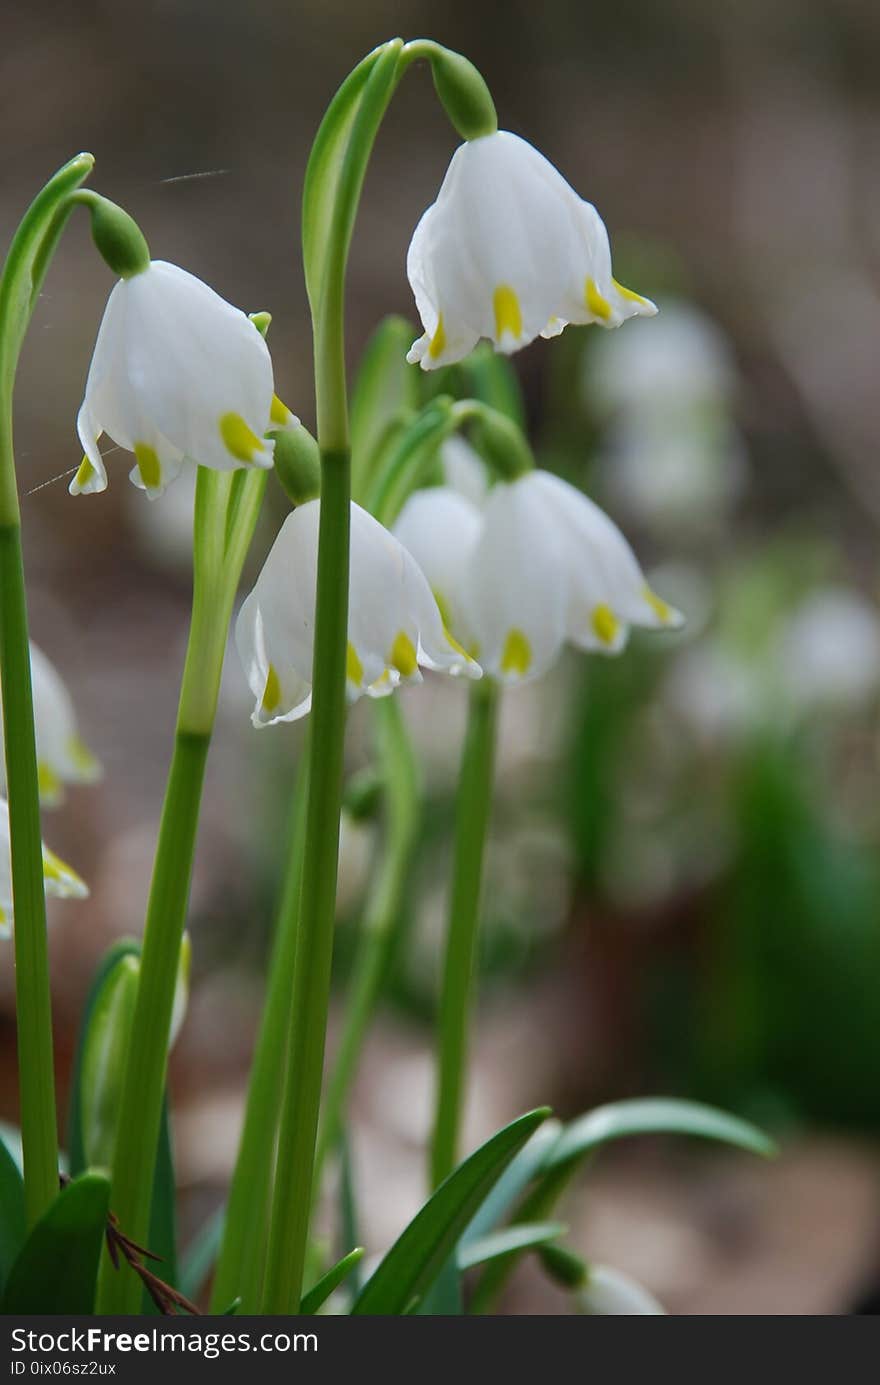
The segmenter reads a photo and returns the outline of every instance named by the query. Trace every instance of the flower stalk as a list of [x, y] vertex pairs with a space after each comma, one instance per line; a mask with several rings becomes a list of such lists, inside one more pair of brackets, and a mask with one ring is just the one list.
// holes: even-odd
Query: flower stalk
[[21, 346], [48, 266], [73, 205], [70, 197], [89, 174], [94, 162], [90, 154], [80, 154], [58, 171], [33, 202], [14, 236], [0, 279], [0, 660], [13, 887], [15, 910], [16, 1010], [26, 1213], [32, 1226], [58, 1194], [58, 1153], [53, 1060], [52, 1027], [37, 765], [20, 515], [13, 443], [12, 410], [14, 383]]
[[[199, 467], [194, 524], [194, 584], [192, 617], [178, 712], [174, 749], [168, 778], [147, 911], [137, 996], [127, 1057], [112, 1171], [112, 1206], [132, 1239], [142, 1244], [147, 1237], [179, 952], [186, 916], [205, 766], [213, 727], [232, 604], [265, 489], [265, 471], [222, 473]], [[136, 1275], [116, 1270], [105, 1254], [99, 1275], [98, 1308], [103, 1313], [136, 1313], [142, 1288]]]
[[456, 807], [453, 873], [437, 1035], [437, 1083], [430, 1163], [431, 1185], [436, 1188], [451, 1172], [457, 1161], [465, 1091], [465, 1075], [486, 847], [491, 809], [495, 761], [499, 688], [487, 678], [471, 688], [467, 729], [463, 749]]

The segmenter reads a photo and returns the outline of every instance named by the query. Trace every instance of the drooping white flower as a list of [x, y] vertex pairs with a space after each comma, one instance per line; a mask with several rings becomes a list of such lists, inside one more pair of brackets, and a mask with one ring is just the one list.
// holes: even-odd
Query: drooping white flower
[[485, 503], [489, 489], [489, 474], [485, 463], [479, 454], [466, 439], [454, 433], [441, 444], [439, 454], [444, 484], [480, 508]]
[[108, 476], [97, 443], [103, 432], [137, 458], [130, 479], [151, 496], [157, 496], [177, 474], [186, 457], [216, 470], [272, 466], [273, 442], [263, 436], [268, 430], [290, 426], [294, 418], [274, 393], [272, 362], [265, 341], [251, 320], [196, 277], [169, 263], [153, 260], [145, 271], [119, 281], [111, 292], [98, 335], [76, 427], [86, 456], [69, 488], [72, 495], [105, 490]]
[[[7, 937], [11, 935], [14, 920], [11, 869], [10, 829], [8, 804], [5, 798], [0, 798], [0, 937]], [[44, 844], [42, 848], [44, 886], [46, 893], [57, 897], [82, 899], [88, 897], [89, 891], [82, 879]]]
[[[480, 666], [450, 637], [427, 582], [413, 558], [383, 526], [359, 506], [352, 504], [347, 673], [348, 698], [386, 695], [403, 682], [421, 682], [420, 667], [479, 677]], [[248, 682], [257, 702], [251, 719], [256, 727], [298, 719], [310, 710], [320, 500], [300, 505], [284, 522], [253, 589], [243, 605], [236, 624], [236, 642]]]
[[780, 691], [794, 712], [807, 713], [823, 709], [855, 712], [876, 696], [880, 685], [880, 610], [856, 591], [841, 585], [828, 585], [819, 588], [808, 596], [784, 623], [780, 632], [777, 657]]
[[483, 337], [492, 341], [499, 352], [512, 353], [539, 336], [556, 336], [569, 322], [615, 327], [631, 316], [655, 314], [655, 304], [619, 284], [612, 276], [609, 236], [596, 208], [579, 197], [561, 175], [532, 145], [512, 133], [500, 131], [466, 142], [456, 150], [435, 203], [423, 215], [413, 235], [407, 258], [407, 272], [425, 333], [412, 346], [408, 359], [429, 370], [463, 359]]
[[[79, 735], [72, 699], [60, 675], [47, 656], [31, 642], [30, 647], [34, 716], [40, 797], [44, 806], [54, 806], [63, 800], [65, 785], [95, 782], [101, 776], [101, 766]], [[5, 784], [5, 762], [0, 755], [0, 788]], [[3, 736], [2, 704], [0, 704], [0, 744]]]
[[589, 1276], [586, 1284], [576, 1295], [577, 1312], [586, 1315], [666, 1315], [666, 1311], [653, 1295], [629, 1275], [606, 1265], [592, 1264], [589, 1268]]
[[395, 526], [395, 534], [416, 558], [446, 615], [448, 627], [490, 675], [505, 683], [538, 677], [554, 663], [564, 643], [611, 655], [624, 648], [630, 626], [677, 629], [683, 617], [651, 590], [627, 541], [604, 512], [574, 487], [545, 471], [536, 470], [493, 488], [482, 512], [464, 497], [443, 486], [418, 492], [408, 499]]

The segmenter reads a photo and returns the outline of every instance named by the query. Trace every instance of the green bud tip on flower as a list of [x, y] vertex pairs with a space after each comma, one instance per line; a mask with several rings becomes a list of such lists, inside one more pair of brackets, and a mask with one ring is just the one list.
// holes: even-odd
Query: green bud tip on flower
[[248, 315], [250, 320], [262, 337], [266, 338], [272, 319], [272, 314], [267, 311], [258, 311]]
[[150, 252], [146, 240], [133, 218], [119, 206], [108, 199], [90, 190], [83, 190], [73, 194], [73, 201], [84, 205], [90, 212], [92, 235], [96, 247], [110, 269], [122, 279], [131, 278], [147, 269], [150, 264]]
[[519, 426], [505, 414], [485, 404], [480, 404], [475, 418], [473, 436], [475, 444], [500, 477], [506, 480], [512, 480], [534, 470], [534, 458], [528, 442]]
[[436, 92], [451, 122], [464, 140], [469, 141], [495, 133], [498, 127], [497, 113], [488, 86], [477, 68], [464, 56], [433, 42], [423, 41], [416, 44], [418, 55], [426, 57], [430, 64]]
[[539, 1246], [539, 1254], [542, 1265], [548, 1276], [565, 1288], [575, 1290], [581, 1288], [587, 1283], [589, 1276], [589, 1268], [585, 1261], [574, 1252], [567, 1248], [554, 1243]]
[[384, 777], [376, 766], [368, 766], [355, 773], [347, 782], [344, 792], [344, 807], [350, 818], [357, 822], [372, 820], [377, 816], [380, 808], [385, 784]]
[[317, 498], [320, 493], [320, 454], [317, 442], [304, 426], [298, 425], [275, 434], [274, 465], [275, 472], [293, 506], [297, 507]]

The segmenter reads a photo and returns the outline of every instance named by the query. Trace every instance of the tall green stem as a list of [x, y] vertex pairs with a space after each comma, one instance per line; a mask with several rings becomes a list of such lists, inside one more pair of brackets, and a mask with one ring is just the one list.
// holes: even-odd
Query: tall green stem
[[15, 916], [16, 1008], [25, 1199], [28, 1222], [33, 1225], [58, 1193], [58, 1157], [50, 989], [30, 659], [19, 506], [13, 443], [13, 393], [20, 350], [48, 267], [73, 205], [70, 197], [92, 170], [93, 158], [81, 153], [56, 173], [30, 206], [14, 237], [0, 275], [0, 682], [2, 688], [7, 790], [9, 805], [12, 883]]
[[418, 769], [399, 703], [392, 697], [378, 701], [373, 711], [378, 727], [378, 752], [383, 771], [385, 812], [383, 854], [367, 903], [347, 1001], [343, 1030], [325, 1097], [318, 1146], [315, 1181], [318, 1186], [324, 1159], [339, 1137], [343, 1116], [365, 1036], [387, 973], [418, 828], [419, 784]]
[[[178, 711], [176, 735], [163, 808], [145, 926], [137, 996], [128, 1049], [113, 1164], [111, 1204], [125, 1233], [141, 1245], [148, 1236], [153, 1183], [167, 1064], [167, 1052], [180, 946], [186, 918], [205, 765], [212, 732], [232, 603], [265, 488], [265, 473], [216, 473], [200, 467], [196, 493], [193, 610]], [[139, 1278], [125, 1268], [117, 1271], [105, 1253], [99, 1274], [98, 1309], [104, 1313], [137, 1313], [143, 1291]]]
[[[313, 663], [310, 762], [304, 862], [285, 1089], [279, 1132], [277, 1166], [263, 1307], [267, 1313], [295, 1313], [299, 1307], [308, 1234], [331, 974], [343, 761], [349, 573], [350, 459], [344, 352], [344, 284], [349, 244], [366, 167], [379, 124], [396, 83], [401, 42], [395, 39], [371, 58], [365, 85], [354, 95], [355, 109], [347, 111], [342, 97], [352, 78], [342, 88], [318, 134], [306, 178], [303, 218], [304, 253], [313, 317], [318, 440], [321, 452], [321, 492]], [[324, 241], [315, 237], [321, 195], [328, 190], [331, 200]]]
[[438, 1031], [438, 1056], [436, 1108], [431, 1155], [431, 1185], [437, 1187], [453, 1169], [457, 1160], [464, 1094], [464, 1082], [485, 853], [492, 797], [499, 694], [497, 686], [487, 679], [472, 688], [457, 796], [453, 872], [447, 942], [443, 972]]
[[295, 786], [285, 873], [269, 972], [268, 988], [250, 1075], [240, 1144], [226, 1208], [223, 1240], [212, 1287], [211, 1312], [222, 1314], [236, 1297], [240, 1297], [240, 1313], [258, 1312], [261, 1293], [280, 1099], [291, 1007], [291, 981], [295, 964], [304, 842], [307, 745]]

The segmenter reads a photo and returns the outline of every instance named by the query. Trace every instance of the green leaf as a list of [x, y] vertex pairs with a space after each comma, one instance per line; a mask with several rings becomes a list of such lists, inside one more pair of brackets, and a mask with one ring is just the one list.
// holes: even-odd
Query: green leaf
[[362, 1247], [356, 1247], [345, 1256], [324, 1275], [317, 1282], [303, 1297], [301, 1302], [300, 1313], [306, 1315], [314, 1315], [343, 1281], [363, 1257], [364, 1251]]
[[567, 1228], [563, 1224], [555, 1222], [517, 1224], [487, 1236], [472, 1241], [458, 1250], [458, 1269], [464, 1271], [514, 1251], [521, 1251], [542, 1246], [557, 1239], [566, 1233]]
[[367, 343], [355, 377], [350, 411], [352, 448], [353, 487], [359, 500], [364, 498], [374, 471], [374, 464], [389, 436], [389, 430], [393, 431], [419, 410], [419, 368], [406, 363], [406, 353], [416, 333], [411, 324], [400, 316], [388, 316], [381, 322]]
[[414, 1299], [423, 1295], [433, 1282], [461, 1234], [512, 1159], [549, 1114], [549, 1108], [542, 1108], [522, 1116], [499, 1132], [458, 1167], [440, 1186], [399, 1237], [362, 1290], [352, 1309], [353, 1315], [402, 1315]]
[[80, 1025], [72, 1073], [70, 1107], [68, 1121], [68, 1152], [70, 1173], [74, 1177], [84, 1171], [88, 1164], [83, 1133], [83, 1075], [84, 1056], [92, 1020], [104, 990], [105, 983], [124, 957], [140, 957], [140, 945], [135, 939], [122, 939], [109, 949], [96, 970], [85, 1004]]
[[178, 1286], [186, 1298], [195, 1299], [213, 1268], [218, 1256], [224, 1229], [226, 1207], [222, 1206], [204, 1222], [191, 1241], [181, 1258]]
[[564, 1126], [557, 1120], [550, 1120], [539, 1128], [510, 1164], [463, 1234], [460, 1244], [464, 1246], [476, 1239], [484, 1237], [504, 1220], [506, 1215], [543, 1166], [548, 1152], [557, 1142]]
[[26, 1231], [26, 1216], [23, 1181], [18, 1165], [4, 1144], [0, 1141], [0, 1288], [4, 1283], [25, 1239]]
[[[158, 1272], [163, 1280], [173, 1286], [177, 1285], [176, 1216], [176, 1183], [167, 1100], [167, 1094], [163, 1099], [162, 1118], [154, 1179], [149, 1234], [149, 1250], [162, 1258]], [[153, 1317], [160, 1312], [145, 1289], [143, 1299], [142, 1312]]]
[[110, 1184], [105, 1174], [89, 1171], [68, 1184], [33, 1228], [11, 1270], [2, 1301], [2, 1313], [9, 1314], [91, 1314], [94, 1305], [95, 1283], [107, 1219]]
[[302, 207], [302, 248], [307, 290], [314, 314], [319, 301], [325, 253], [333, 207], [346, 146], [359, 109], [364, 87], [382, 51], [381, 46], [369, 54], [355, 67], [337, 91], [326, 112], [313, 144], [304, 181]]
[[771, 1157], [777, 1152], [774, 1142], [748, 1122], [704, 1104], [671, 1098], [649, 1098], [623, 1101], [600, 1107], [569, 1123], [548, 1152], [542, 1166], [542, 1172], [554, 1171], [582, 1158], [597, 1147], [614, 1140], [648, 1134], [685, 1134], [726, 1143], [765, 1157]]

